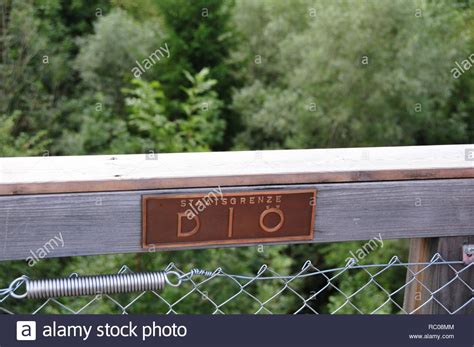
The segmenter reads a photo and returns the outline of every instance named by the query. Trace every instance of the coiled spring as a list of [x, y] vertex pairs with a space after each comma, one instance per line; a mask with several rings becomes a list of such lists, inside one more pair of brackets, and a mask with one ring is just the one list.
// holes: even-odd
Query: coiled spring
[[[0, 289], [0, 296], [10, 295], [14, 298], [21, 299], [26, 297], [30, 299], [35, 299], [74, 296], [81, 296], [103, 294], [111, 294], [157, 290], [161, 290], [167, 285], [173, 287], [177, 287], [181, 285], [183, 281], [190, 280], [193, 276], [198, 275], [212, 277], [215, 273], [200, 269], [193, 269], [184, 275], [174, 271], [143, 272], [141, 273], [122, 273], [110, 275], [78, 276], [66, 278], [60, 278], [32, 280], [25, 276], [21, 276], [13, 281], [8, 288]], [[24, 283], [26, 286], [26, 290], [22, 295], [16, 292]], [[169, 278], [170, 274], [176, 277], [172, 282]]]
[[10, 288], [15, 289], [19, 287], [23, 282], [26, 283], [26, 292], [23, 294], [16, 294], [13, 289], [10, 294], [16, 298], [22, 298], [26, 297], [32, 299], [73, 296], [79, 296], [103, 294], [110, 294], [154, 290], [162, 290], [167, 282], [172, 285], [167, 278], [167, 273], [161, 271], [159, 272], [151, 272], [107, 275], [81, 276], [74, 277], [49, 279], [31, 280], [23, 276], [11, 283]]
[[144, 273], [137, 273], [110, 275], [80, 276], [76, 277], [52, 279], [32, 280], [26, 281], [26, 289], [27, 297], [32, 299], [53, 297], [76, 296], [103, 294], [111, 294], [163, 289], [166, 282], [166, 277], [164, 272], [146, 272]]

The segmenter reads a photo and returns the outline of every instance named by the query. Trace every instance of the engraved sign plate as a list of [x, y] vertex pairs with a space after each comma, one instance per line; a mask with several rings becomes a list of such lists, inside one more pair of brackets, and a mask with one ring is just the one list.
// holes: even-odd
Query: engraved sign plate
[[223, 192], [217, 188], [206, 193], [178, 195], [143, 195], [142, 200], [142, 220], [143, 230], [142, 243], [143, 247], [165, 248], [194, 247], [210, 245], [245, 244], [306, 240], [313, 240], [313, 234], [316, 198], [316, 189], [304, 190], [299, 189], [289, 190], [279, 190], [235, 192]]

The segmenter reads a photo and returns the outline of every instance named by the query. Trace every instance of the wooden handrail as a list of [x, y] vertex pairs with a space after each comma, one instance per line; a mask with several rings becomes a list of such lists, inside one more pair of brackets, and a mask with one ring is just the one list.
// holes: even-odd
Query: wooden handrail
[[474, 145], [446, 145], [439, 146], [384, 147], [366, 148], [290, 150], [224, 152], [157, 154], [48, 157], [28, 157], [0, 158], [0, 195], [111, 191], [151, 189], [255, 185], [381, 181], [460, 178], [474, 178], [474, 161], [467, 160], [469, 151], [474, 151]]

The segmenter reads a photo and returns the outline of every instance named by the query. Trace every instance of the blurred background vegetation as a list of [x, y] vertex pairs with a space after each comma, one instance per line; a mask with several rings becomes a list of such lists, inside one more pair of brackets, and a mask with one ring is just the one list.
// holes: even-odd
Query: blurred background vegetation
[[[111, 0], [0, 0], [0, 156], [71, 155], [257, 149], [416, 145], [474, 142], [474, 68], [455, 79], [450, 69], [474, 52], [474, 2], [470, 0], [350, 0], [343, 1], [321, 0]], [[26, 261], [0, 263], [0, 284], [6, 284], [19, 274], [26, 274], [34, 278], [64, 276], [72, 272], [84, 274], [114, 273], [125, 263], [135, 271], [161, 269], [172, 261], [185, 270], [195, 267], [211, 269], [221, 266], [229, 273], [252, 274], [264, 263], [281, 274], [296, 273], [307, 258], [320, 268], [338, 267], [361, 243], [350, 242], [325, 245], [273, 246], [218, 250], [209, 250], [50, 259], [28, 268]], [[407, 246], [405, 241], [385, 241], [384, 248], [373, 251], [364, 259], [364, 263], [386, 262], [394, 253], [406, 259]], [[130, 69], [166, 43], [171, 57], [162, 59], [136, 79]], [[359, 294], [355, 303], [369, 311], [386, 300], [376, 288]], [[321, 312], [331, 312], [343, 299], [336, 291], [327, 290], [314, 305]], [[159, 304], [154, 297], [145, 297], [133, 307], [133, 312], [155, 312]], [[340, 285], [346, 293], [353, 293], [367, 280], [362, 275], [350, 277]], [[289, 297], [272, 304], [271, 309], [281, 313], [295, 311], [298, 303]], [[379, 279], [388, 291], [399, 288], [404, 283], [404, 273]], [[225, 284], [209, 287], [209, 296], [227, 298], [236, 290]], [[267, 298], [280, 287], [267, 284], [257, 284], [251, 291], [258, 297]], [[229, 312], [248, 312], [255, 303], [238, 301], [225, 307]], [[203, 301], [193, 300], [181, 310], [190, 313], [207, 312]], [[7, 302], [16, 311], [30, 312], [39, 302]], [[302, 292], [309, 293], [315, 284], [309, 279], [297, 285]], [[96, 304], [92, 312], [112, 312], [105, 302]], [[168, 290], [163, 294], [171, 300], [183, 294], [182, 290]], [[383, 313], [399, 312], [393, 305], [386, 306]], [[72, 299], [67, 303], [79, 305], [89, 299]], [[57, 308], [49, 307], [43, 312], [58, 312]], [[348, 306], [343, 313], [354, 313]]]

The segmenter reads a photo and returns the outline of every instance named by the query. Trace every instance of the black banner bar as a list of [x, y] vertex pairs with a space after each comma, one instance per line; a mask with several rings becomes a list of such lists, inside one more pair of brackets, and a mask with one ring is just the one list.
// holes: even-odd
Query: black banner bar
[[194, 315], [165, 316], [161, 315], [19, 315], [14, 316], [2, 315], [0, 319], [0, 347], [23, 346], [112, 346], [116, 347], [125, 346], [272, 346], [319, 346], [330, 347], [355, 346], [416, 347], [420, 346], [473, 347], [474, 315], [443, 316], [437, 315], [422, 315], [416, 316], [394, 315], [373, 316], [353, 315], [330, 316], [326, 315], [269, 315], [261, 316], [239, 315], [220, 316]]

